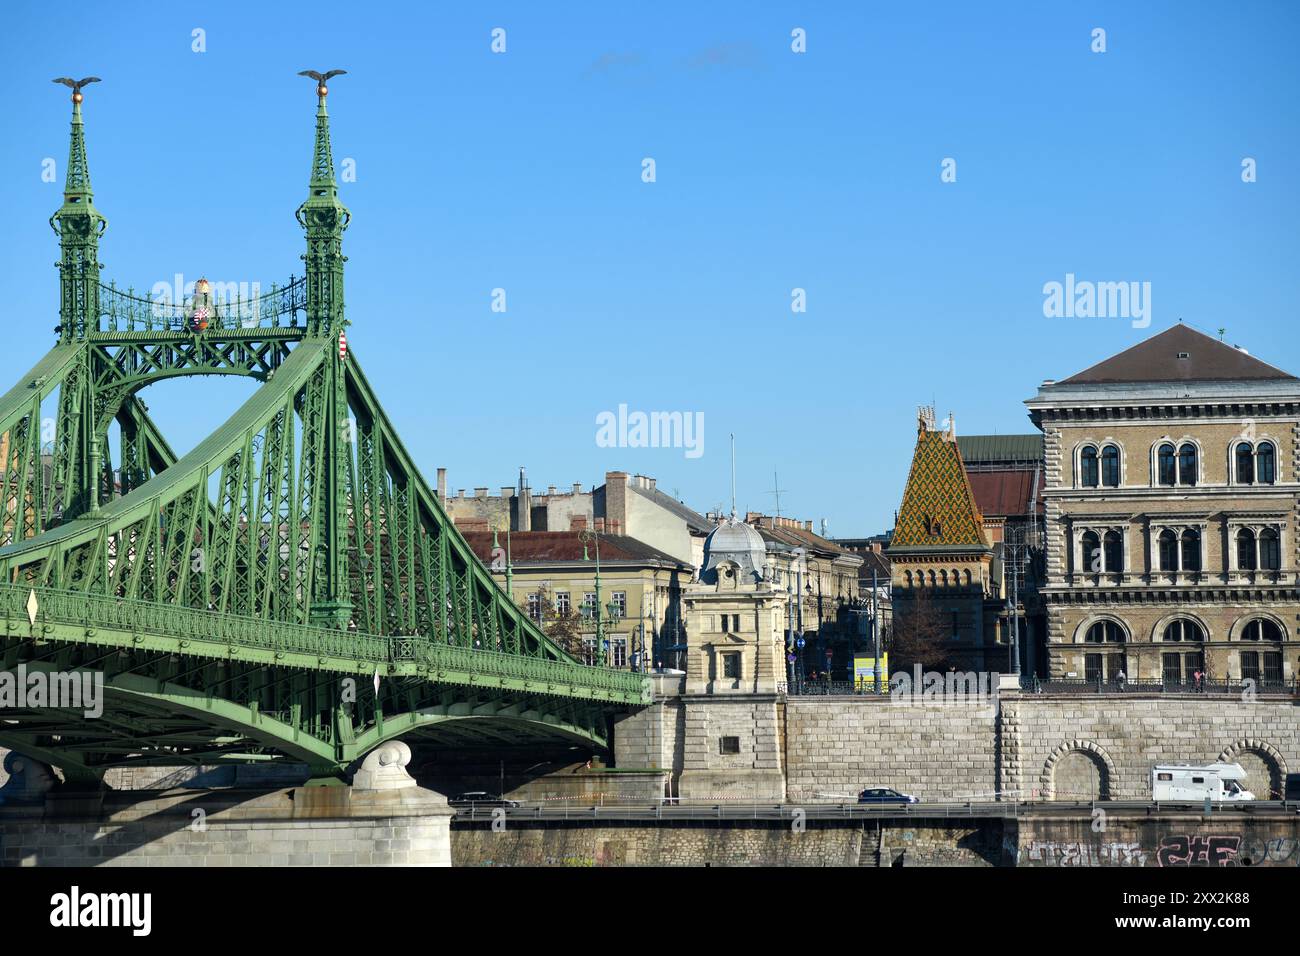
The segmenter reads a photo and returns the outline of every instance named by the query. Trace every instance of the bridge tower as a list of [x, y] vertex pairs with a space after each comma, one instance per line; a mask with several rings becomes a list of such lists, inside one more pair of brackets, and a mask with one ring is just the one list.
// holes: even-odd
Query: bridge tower
[[59, 265], [61, 284], [60, 317], [60, 341], [84, 339], [88, 331], [95, 330], [98, 314], [98, 290], [101, 265], [98, 260], [98, 242], [107, 225], [107, 219], [93, 206], [93, 194], [87, 160], [81, 105], [83, 94], [74, 88], [69, 156], [66, 171], [62, 205], [51, 218], [50, 225], [59, 237], [61, 253]]
[[[107, 219], [94, 207], [81, 110], [81, 85], [95, 78], [81, 81], [57, 80], [73, 86], [70, 143], [62, 204], [49, 221], [60, 240], [60, 342], [83, 341], [98, 328], [100, 271], [102, 266], [98, 259], [98, 243], [107, 226]], [[70, 490], [65, 511], [68, 517], [98, 511], [105, 436], [99, 434], [93, 376], [87, 362], [82, 359], [72, 377], [64, 405], [67, 435], [55, 460], [56, 482], [61, 478]], [[39, 527], [44, 505], [38, 500], [30, 500], [28, 507], [34, 526]], [[40, 428], [32, 428], [34, 459], [40, 462]], [[38, 480], [33, 486], [34, 499], [46, 492]], [[29, 428], [37, 424], [36, 415]]]
[[325, 493], [318, 498], [324, 505], [320, 523], [313, 526], [312, 547], [317, 566], [319, 599], [312, 601], [313, 623], [344, 630], [352, 618], [348, 568], [349, 446], [354, 437], [347, 396], [346, 373], [347, 350], [344, 287], [343, 233], [351, 222], [351, 213], [338, 197], [327, 110], [328, 78], [344, 71], [332, 71], [324, 75], [307, 73], [316, 79], [318, 100], [313, 154], [308, 197], [299, 207], [295, 216], [306, 232], [307, 250], [304, 256], [307, 291], [307, 336], [332, 338], [333, 344], [322, 399], [325, 426], [321, 437], [326, 448], [322, 460], [329, 473], [324, 477]]

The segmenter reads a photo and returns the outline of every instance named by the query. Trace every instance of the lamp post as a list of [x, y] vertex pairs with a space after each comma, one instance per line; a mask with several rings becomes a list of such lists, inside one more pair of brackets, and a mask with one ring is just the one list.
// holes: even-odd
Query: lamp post
[[594, 544], [595, 556], [595, 590], [596, 644], [593, 654], [593, 661], [604, 649], [604, 629], [602, 615], [599, 540], [599, 534], [594, 530], [584, 529], [579, 532], [579, 539], [584, 543], [584, 561], [590, 560], [587, 550], [588, 543]]
[[1022, 528], [1008, 529], [1003, 541], [1004, 556], [1009, 567], [1011, 579], [1011, 593], [1008, 597], [1008, 613], [1011, 632], [1010, 664], [1012, 674], [1019, 676], [1021, 672], [1019, 644], [1020, 631], [1019, 626], [1020, 617], [1019, 582], [1024, 560], [1029, 550], [1029, 544], [1025, 541]]

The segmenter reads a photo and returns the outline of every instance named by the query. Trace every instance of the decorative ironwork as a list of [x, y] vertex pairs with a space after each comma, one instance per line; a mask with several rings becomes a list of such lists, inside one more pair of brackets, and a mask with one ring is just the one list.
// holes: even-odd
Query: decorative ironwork
[[[8, 662], [102, 671], [112, 712], [90, 729], [71, 717], [52, 725], [46, 715], [9, 712], [0, 729], [0, 744], [60, 766], [67, 777], [91, 779], [108, 766], [273, 759], [306, 761], [323, 773], [342, 775], [351, 763], [393, 735], [415, 733], [468, 744], [561, 737], [606, 747], [610, 713], [651, 702], [650, 681], [641, 674], [580, 664], [565, 654], [502, 590], [451, 522], [406, 450], [344, 337], [342, 234], [350, 217], [334, 183], [322, 74], [309, 196], [297, 212], [307, 234], [306, 276], [246, 300], [200, 280], [200, 302], [169, 304], [98, 283], [97, 244], [105, 220], [92, 209], [80, 112], [74, 108], [72, 148], [77, 175], [54, 222], [63, 252], [60, 341], [0, 403], [0, 650]], [[167, 377], [213, 374], [250, 375], [263, 383], [225, 424], [179, 460], [148, 415], [138, 390]], [[357, 676], [357, 696], [343, 699], [339, 674]], [[44, 416], [57, 407], [52, 432]]]
[[[238, 290], [222, 296], [222, 283], [215, 283], [215, 308], [206, 328], [206, 333], [259, 329], [294, 328], [306, 325], [307, 305], [307, 279], [299, 276], [282, 286], [273, 283], [269, 291], [259, 296], [245, 299]], [[124, 292], [111, 283], [98, 285], [98, 331], [105, 333], [191, 332], [192, 299], [178, 304], [137, 296], [133, 287]]]

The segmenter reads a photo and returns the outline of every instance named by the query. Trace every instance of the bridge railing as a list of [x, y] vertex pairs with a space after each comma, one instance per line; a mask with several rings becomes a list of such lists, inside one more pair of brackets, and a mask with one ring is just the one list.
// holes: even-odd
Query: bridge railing
[[626, 699], [631, 695], [643, 696], [644, 677], [623, 671], [442, 644], [417, 636], [384, 636], [272, 621], [163, 604], [78, 592], [0, 584], [0, 614], [7, 620], [27, 622], [29, 596], [36, 594], [37, 626], [48, 622], [219, 642], [227, 645], [278, 653], [289, 652], [332, 657], [374, 666], [410, 662], [426, 667], [436, 681], [440, 671], [481, 676], [487, 683], [496, 678], [510, 678], [547, 685], [558, 694], [577, 687], [614, 694]]
[[[266, 293], [245, 296], [243, 284], [231, 294], [226, 294], [221, 283], [216, 283], [212, 313], [206, 318], [208, 330], [224, 330], [289, 328], [305, 324], [307, 301], [306, 278], [292, 278], [286, 285], [272, 284]], [[134, 294], [134, 290], [122, 291], [114, 283], [99, 285], [100, 332], [137, 332], [194, 331], [192, 303], [143, 298]], [[261, 291], [256, 283], [250, 291]]]

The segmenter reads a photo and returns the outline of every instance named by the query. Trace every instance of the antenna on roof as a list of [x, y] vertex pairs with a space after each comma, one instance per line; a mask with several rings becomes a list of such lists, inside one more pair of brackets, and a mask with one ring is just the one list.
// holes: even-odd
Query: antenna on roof
[[732, 499], [731, 516], [734, 521], [737, 515], [736, 506], [736, 479], [735, 456], [735, 448], [734, 433], [730, 434], [731, 444], [731, 461], [732, 483]]
[[777, 477], [777, 473], [774, 469], [774, 490], [768, 493], [775, 495], [775, 514], [778, 519], [781, 515], [780, 496], [781, 492], [787, 489], [779, 489], [779, 481]]
[[1218, 330], [1220, 339], [1220, 341], [1224, 341], [1224, 337], [1227, 329], [1221, 326]]

